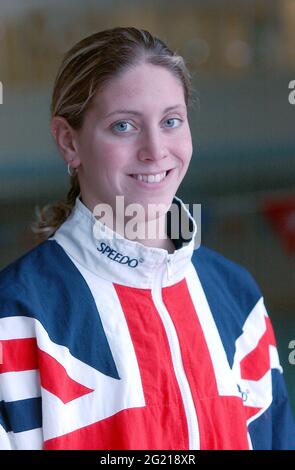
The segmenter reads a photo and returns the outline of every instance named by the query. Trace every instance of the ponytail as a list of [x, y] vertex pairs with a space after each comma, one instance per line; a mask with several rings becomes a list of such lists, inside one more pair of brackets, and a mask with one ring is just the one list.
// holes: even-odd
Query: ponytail
[[80, 193], [80, 188], [77, 175], [71, 176], [71, 185], [66, 198], [66, 202], [59, 202], [51, 204], [48, 204], [41, 209], [38, 206], [35, 211], [35, 219], [31, 226], [32, 231], [36, 236], [37, 240], [41, 242], [52, 236], [55, 232], [70, 215], [75, 204], [76, 199]]

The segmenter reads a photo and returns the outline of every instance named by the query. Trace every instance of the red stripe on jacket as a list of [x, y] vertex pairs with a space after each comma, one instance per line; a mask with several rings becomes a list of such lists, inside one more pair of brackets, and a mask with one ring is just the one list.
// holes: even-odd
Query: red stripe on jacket
[[241, 399], [236, 396], [219, 396], [214, 369], [210, 354], [198, 316], [190, 296], [186, 281], [182, 281], [172, 286], [163, 289], [163, 299], [166, 307], [172, 318], [179, 340], [185, 372], [190, 386], [198, 418], [200, 437], [200, 449], [249, 449], [248, 443], [245, 411]]

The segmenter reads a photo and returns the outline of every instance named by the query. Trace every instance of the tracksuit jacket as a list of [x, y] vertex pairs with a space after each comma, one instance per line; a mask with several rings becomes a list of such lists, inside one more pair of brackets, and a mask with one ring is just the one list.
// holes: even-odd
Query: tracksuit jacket
[[180, 199], [173, 199], [194, 227], [192, 239], [187, 243], [175, 243], [176, 250], [170, 255], [167, 250], [145, 246], [117, 235], [95, 218], [78, 197], [73, 212], [53, 236], [7, 267], [0, 274], [0, 442], [0, 449], [146, 449], [188, 450], [194, 449], [294, 449], [294, 426], [270, 320], [259, 288], [247, 270], [212, 250], [202, 246], [195, 250], [196, 224]]

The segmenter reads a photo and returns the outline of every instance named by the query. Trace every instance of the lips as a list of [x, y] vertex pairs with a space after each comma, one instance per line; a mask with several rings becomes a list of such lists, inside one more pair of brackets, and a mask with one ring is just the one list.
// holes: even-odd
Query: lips
[[165, 170], [165, 172], [154, 174], [135, 174], [131, 175], [131, 176], [139, 181], [141, 181], [152, 184], [154, 183], [158, 183], [164, 180], [166, 176], [167, 172]]
[[161, 183], [167, 176], [171, 170], [155, 173], [145, 173], [131, 174], [128, 176], [130, 176], [138, 181], [149, 184]]

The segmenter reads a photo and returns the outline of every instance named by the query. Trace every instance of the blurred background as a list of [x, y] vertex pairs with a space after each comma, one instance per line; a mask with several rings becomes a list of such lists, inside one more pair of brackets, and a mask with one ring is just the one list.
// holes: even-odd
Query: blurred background
[[295, 0], [144, 0], [136, 1], [94, 0], [0, 0], [0, 78], [3, 102], [0, 109], [0, 270], [36, 244], [29, 227], [36, 207], [65, 198], [69, 182], [65, 166], [57, 152], [49, 132], [49, 111], [51, 91], [56, 72], [65, 51], [83, 37], [99, 30], [117, 26], [134, 26], [148, 30], [162, 39], [184, 56], [193, 75], [194, 103], [189, 115], [194, 144], [194, 152], [190, 170], [178, 193], [187, 203], [202, 203], [202, 243], [245, 266], [255, 277], [264, 295], [267, 308], [275, 327], [280, 353], [294, 412], [295, 408], [295, 366], [288, 362], [290, 340], [295, 339], [295, 139], [295, 106], [288, 101], [290, 81], [295, 80]]

